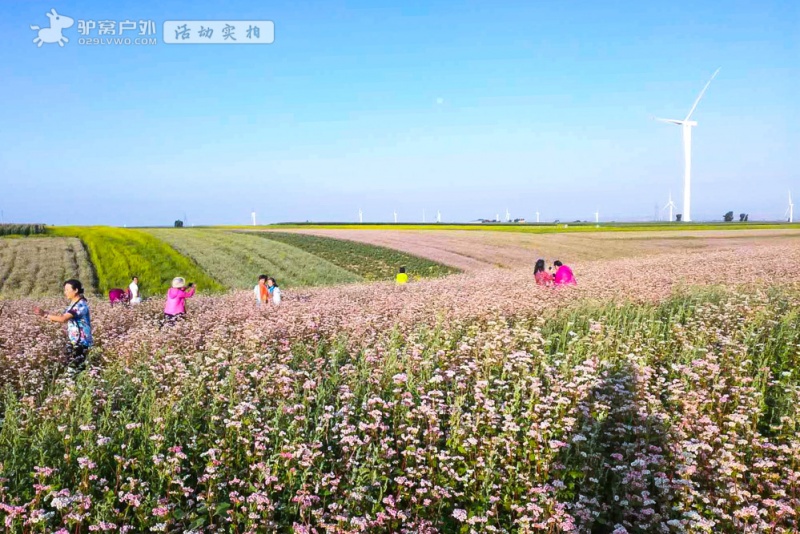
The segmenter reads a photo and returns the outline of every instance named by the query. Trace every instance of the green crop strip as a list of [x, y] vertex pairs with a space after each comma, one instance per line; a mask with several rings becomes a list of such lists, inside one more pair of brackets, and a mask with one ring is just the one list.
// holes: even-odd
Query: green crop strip
[[266, 239], [287, 244], [315, 255], [358, 275], [367, 280], [392, 280], [401, 266], [405, 266], [410, 276], [420, 278], [439, 277], [460, 272], [458, 269], [389, 248], [339, 239], [294, 233], [274, 232], [253, 233]]

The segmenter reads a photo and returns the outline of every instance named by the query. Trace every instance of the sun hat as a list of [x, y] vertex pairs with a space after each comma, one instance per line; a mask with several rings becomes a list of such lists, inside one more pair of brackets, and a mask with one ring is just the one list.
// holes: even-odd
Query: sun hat
[[172, 287], [175, 288], [181, 288], [185, 286], [186, 285], [185, 280], [183, 277], [175, 277], [172, 282]]

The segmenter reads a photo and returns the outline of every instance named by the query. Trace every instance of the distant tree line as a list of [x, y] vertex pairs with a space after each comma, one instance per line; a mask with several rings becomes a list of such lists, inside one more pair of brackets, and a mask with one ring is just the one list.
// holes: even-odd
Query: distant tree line
[[[723, 216], [723, 220], [726, 222], [732, 222], [734, 219], [734, 213], [733, 211], [729, 211]], [[749, 214], [744, 213], [740, 213], [739, 216], [739, 222], [747, 222], [749, 219]]]
[[45, 224], [0, 224], [0, 236], [11, 235], [23, 235], [25, 236], [39, 234], [45, 234]]

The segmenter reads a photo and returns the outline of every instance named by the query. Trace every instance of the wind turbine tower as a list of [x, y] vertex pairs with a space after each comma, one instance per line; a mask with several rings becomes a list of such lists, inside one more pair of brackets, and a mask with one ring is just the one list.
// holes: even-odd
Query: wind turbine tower
[[441, 215], [440, 211], [437, 210], [437, 223], [441, 223]]
[[363, 213], [361, 208], [359, 208], [359, 223], [363, 223]]
[[539, 223], [540, 221], [540, 215], [539, 211], [536, 211], [536, 222]]
[[424, 208], [423, 211], [423, 215], [422, 222], [425, 223], [426, 221], [426, 214]]
[[598, 208], [595, 213], [595, 222], [598, 223], [599, 223], [599, 208]]
[[674, 203], [670, 191], [669, 195], [669, 199], [667, 204], [662, 208], [662, 212], [668, 209], [669, 211], [669, 219], [667, 219], [671, 222], [674, 220], [673, 215], [673, 211], [675, 207], [676, 207]]
[[685, 165], [684, 173], [683, 220], [687, 222], [692, 222], [691, 213], [691, 128], [699, 123], [689, 120], [710, 84], [720, 70], [719, 67], [711, 77], [704, 87], [695, 101], [686, 118], [682, 120], [657, 118], [659, 121], [678, 125], [682, 127]]
[[251, 212], [252, 224], [254, 226], [256, 226], [256, 212], [254, 211]]
[[397, 224], [398, 220], [397, 213], [396, 209], [393, 214], [394, 214], [394, 223]]
[[789, 191], [789, 202], [788, 207], [785, 213], [785, 217], [788, 216], [788, 221], [789, 223], [793, 223], [793, 203], [791, 193], [791, 191]]
[[507, 207], [506, 212], [506, 222], [510, 222], [511, 220], [511, 216], [509, 211]]

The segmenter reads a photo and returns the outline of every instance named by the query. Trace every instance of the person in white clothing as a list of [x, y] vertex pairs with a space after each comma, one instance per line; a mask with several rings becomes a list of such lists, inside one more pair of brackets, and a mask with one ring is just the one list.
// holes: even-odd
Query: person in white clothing
[[267, 280], [267, 284], [269, 292], [270, 297], [272, 301], [273, 305], [279, 305], [281, 301], [281, 292], [275, 279], [270, 276]]
[[139, 291], [138, 280], [138, 276], [134, 276], [128, 288], [129, 294], [129, 304], [139, 304], [142, 300]]

